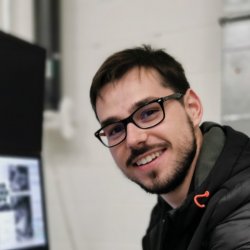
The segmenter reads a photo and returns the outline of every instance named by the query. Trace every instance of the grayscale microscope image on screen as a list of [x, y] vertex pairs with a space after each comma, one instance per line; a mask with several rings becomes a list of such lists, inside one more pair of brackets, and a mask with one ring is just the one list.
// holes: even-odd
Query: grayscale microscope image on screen
[[46, 244], [45, 226], [43, 210], [42, 183], [40, 173], [40, 160], [35, 158], [12, 157], [0, 156], [0, 250], [19, 249], [25, 249]]

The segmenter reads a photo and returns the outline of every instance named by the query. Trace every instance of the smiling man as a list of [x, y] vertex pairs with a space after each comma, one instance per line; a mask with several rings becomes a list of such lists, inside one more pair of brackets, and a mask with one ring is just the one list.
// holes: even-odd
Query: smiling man
[[146, 234], [143, 239], [143, 250], [184, 249], [250, 249], [250, 186], [249, 182], [250, 174], [250, 142], [247, 136], [228, 127], [206, 122], [201, 125], [202, 115], [202, 105], [198, 96], [190, 87], [181, 64], [162, 50], [154, 50], [149, 45], [118, 52], [109, 57], [102, 65], [94, 77], [90, 91], [91, 104], [101, 127], [95, 134], [102, 144], [109, 148], [114, 160], [125, 176], [136, 183], [146, 191], [158, 195], [158, 201], [152, 211], [150, 222]]

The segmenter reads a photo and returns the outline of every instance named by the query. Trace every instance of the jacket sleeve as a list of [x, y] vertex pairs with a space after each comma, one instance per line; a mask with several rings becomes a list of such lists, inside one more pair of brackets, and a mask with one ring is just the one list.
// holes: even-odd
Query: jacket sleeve
[[250, 249], [250, 202], [249, 202], [239, 207], [216, 226], [211, 233], [209, 238], [208, 245], [208, 250], [219, 250], [223, 249], [230, 250], [243, 250]]

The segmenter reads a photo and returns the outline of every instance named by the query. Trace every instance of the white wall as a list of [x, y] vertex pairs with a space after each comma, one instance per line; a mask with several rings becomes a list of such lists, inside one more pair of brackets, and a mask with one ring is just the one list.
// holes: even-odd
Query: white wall
[[0, 0], [0, 29], [3, 31], [12, 33], [28, 41], [33, 41], [33, 14], [32, 12], [33, 4], [32, 0], [21, 0], [23, 1], [15, 0]]
[[220, 121], [221, 57], [221, 31], [218, 20], [222, 13], [221, 0], [125, 0], [62, 0], [63, 4], [62, 24], [63, 30], [62, 38], [63, 48], [63, 93], [73, 101], [74, 109], [72, 113], [74, 120], [75, 137], [68, 139], [63, 138], [59, 131], [48, 129], [44, 129], [44, 154], [45, 176], [51, 246], [51, 250], [141, 250], [141, 238], [148, 222], [150, 210], [155, 201], [155, 197], [145, 193], [138, 187], [124, 178], [113, 162], [107, 149], [102, 146], [93, 136], [94, 131], [99, 127], [92, 112], [89, 101], [89, 89], [93, 75], [99, 66], [106, 57], [115, 51], [129, 47], [149, 43], [157, 47], [164, 48], [181, 62], [186, 70], [187, 76], [191, 84], [201, 97], [204, 105], [204, 120], [211, 120]]

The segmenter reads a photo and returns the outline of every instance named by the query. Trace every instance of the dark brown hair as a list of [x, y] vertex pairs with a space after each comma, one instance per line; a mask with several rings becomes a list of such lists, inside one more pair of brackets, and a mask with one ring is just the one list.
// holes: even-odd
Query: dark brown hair
[[176, 92], [185, 93], [190, 86], [186, 78], [184, 70], [181, 64], [168, 54], [162, 49], [152, 49], [151, 46], [143, 45], [144, 46], [127, 49], [116, 53], [107, 58], [98, 70], [94, 76], [90, 90], [90, 98], [92, 107], [96, 115], [96, 100], [99, 95], [101, 90], [105, 85], [120, 79], [131, 69], [137, 67], [141, 68], [142, 67], [156, 70], [163, 79], [163, 85], [175, 91]]

